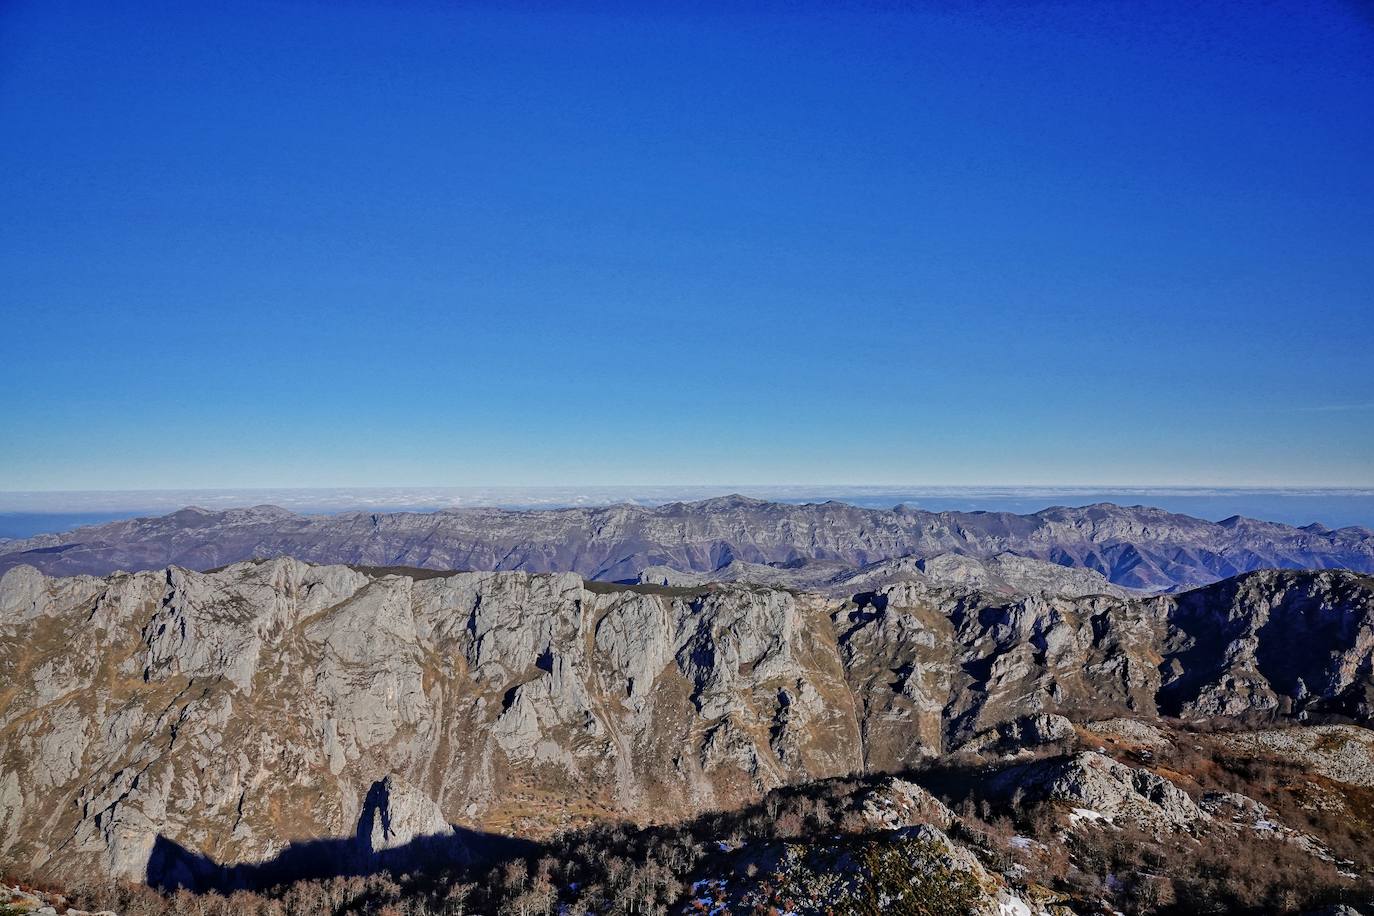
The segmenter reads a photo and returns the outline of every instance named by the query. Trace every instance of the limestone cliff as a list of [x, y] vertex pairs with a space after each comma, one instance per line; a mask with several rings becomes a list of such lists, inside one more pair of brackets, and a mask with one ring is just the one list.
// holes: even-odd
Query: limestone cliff
[[1011, 596], [905, 578], [846, 599], [741, 584], [662, 589], [590, 586], [575, 574], [466, 573], [417, 579], [281, 558], [202, 574], [182, 569], [57, 580], [20, 566], [0, 577], [0, 864], [59, 873], [91, 868], [136, 880], [147, 878], [155, 845], [168, 841], [221, 863], [262, 863], [303, 839], [360, 836], [375, 850], [393, 849], [453, 825], [476, 831], [546, 833], [604, 815], [659, 821], [752, 799], [770, 787], [817, 777], [901, 767], [963, 745], [1058, 740], [1074, 722], [1117, 714], [1284, 718], [1331, 712], [1367, 723], [1371, 714], [1374, 580], [1345, 572], [1260, 572], [1177, 596]]

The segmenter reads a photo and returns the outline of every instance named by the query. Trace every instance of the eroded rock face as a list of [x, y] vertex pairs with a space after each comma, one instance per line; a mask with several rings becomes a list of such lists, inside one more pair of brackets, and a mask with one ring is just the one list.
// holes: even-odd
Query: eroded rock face
[[991, 783], [992, 791], [1010, 795], [1020, 791], [1033, 800], [1053, 800], [1068, 803], [1079, 811], [1079, 817], [1106, 820], [1118, 824], [1129, 822], [1144, 828], [1186, 830], [1207, 816], [1186, 792], [1166, 779], [1147, 770], [1128, 766], [1103, 755], [1086, 751], [1070, 757], [1039, 761], [1010, 768], [999, 773]]
[[1374, 644], [1374, 609], [1369, 578], [1330, 571], [1301, 574], [1274, 571], [1231, 579], [1210, 588], [1152, 602], [1152, 609], [1167, 616], [1169, 628], [1161, 647], [1164, 657], [1161, 701], [1165, 712], [1190, 716], [1237, 716], [1262, 710], [1299, 715], [1310, 708], [1324, 708], [1367, 721], [1374, 707], [1369, 670]]
[[911, 556], [882, 561], [832, 579], [825, 583], [829, 590], [849, 594], [868, 588], [885, 586], [900, 580], [913, 581], [936, 587], [969, 589], [990, 594], [1017, 595], [1033, 594], [1074, 598], [1096, 595], [1126, 596], [1130, 591], [1113, 584], [1096, 569], [1071, 567], [1044, 560], [1004, 552], [983, 558], [957, 553], [945, 553], [927, 557]]
[[442, 836], [452, 832], [438, 805], [418, 788], [393, 774], [375, 782], [366, 796], [356, 836], [368, 852], [374, 853], [402, 848], [414, 842]]
[[[1085, 712], [1092, 703], [1111, 709], [1152, 712], [1160, 676], [1152, 656], [1162, 626], [1143, 605], [1099, 596], [1075, 600], [1037, 596], [1008, 600], [972, 593], [932, 590], [916, 583], [904, 582], [884, 588], [837, 612], [840, 642], [851, 681], [863, 685], [868, 761], [875, 767], [893, 766], [916, 755], [938, 753], [963, 744], [1027, 715]], [[911, 746], [913, 729], [921, 738], [918, 749]]]
[[587, 591], [575, 575], [476, 573], [419, 581], [281, 559], [204, 574], [178, 569], [93, 580], [49, 580], [30, 568], [8, 573], [1, 598], [8, 613], [0, 637], [7, 702], [0, 709], [0, 855], [26, 868], [88, 868], [142, 881], [159, 837], [225, 864], [262, 862], [280, 853], [289, 838], [351, 836], [363, 818], [370, 849], [387, 851], [453, 822], [479, 828], [550, 830], [591, 814], [668, 817], [749, 798], [787, 780], [848, 772], [860, 767], [855, 718], [822, 603], [781, 592], [727, 587], [684, 598]]
[[[1259, 573], [1186, 595], [1145, 599], [991, 594], [903, 578], [849, 601], [771, 588], [723, 585], [669, 591], [594, 589], [572, 574], [466, 573], [419, 580], [279, 559], [200, 574], [183, 569], [54, 580], [27, 568], [10, 570], [0, 585], [0, 865], [58, 873], [91, 869], [143, 881], [156, 846], [166, 842], [223, 864], [271, 861], [292, 839], [365, 836], [369, 850], [391, 850], [453, 825], [484, 831], [549, 832], [598, 816], [669, 820], [754, 799], [769, 787], [813, 778], [900, 768], [989, 735], [1021, 745], [1064, 740], [1073, 721], [1173, 711], [1200, 716], [1223, 710], [1279, 716], [1335, 709], [1367, 722], [1374, 587], [1366, 577], [1337, 573]], [[1184, 822], [1190, 812], [1166, 790], [1088, 760], [1067, 777], [1083, 803], [1125, 805], [1132, 795]], [[1318, 641], [1286, 652], [1295, 637]]]
[[924, 788], [912, 782], [897, 778], [889, 778], [875, 786], [865, 789], [858, 799], [862, 815], [872, 830], [897, 830], [927, 824], [947, 831], [956, 819], [954, 814], [946, 805]]

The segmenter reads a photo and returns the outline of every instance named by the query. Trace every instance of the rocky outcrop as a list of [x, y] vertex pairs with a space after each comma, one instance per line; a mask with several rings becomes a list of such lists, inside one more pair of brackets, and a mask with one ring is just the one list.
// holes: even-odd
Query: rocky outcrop
[[1304, 770], [1344, 784], [1361, 787], [1374, 787], [1374, 733], [1368, 729], [1344, 725], [1327, 725], [1266, 730], [1219, 736], [1216, 740], [1230, 750], [1271, 757], [1298, 764]]
[[1086, 723], [1085, 731], [1117, 747], [1151, 755], [1162, 752], [1167, 752], [1172, 746], [1172, 741], [1164, 730], [1150, 723], [1136, 719], [1122, 717]]
[[1370, 578], [1330, 571], [1302, 574], [1274, 571], [1231, 579], [1213, 587], [1146, 604], [1151, 612], [1163, 614], [1168, 625], [1160, 644], [1162, 681], [1160, 689], [1161, 709], [1168, 714], [1232, 717], [1271, 712], [1299, 717], [1311, 711], [1337, 712], [1365, 721], [1374, 709], [1374, 692], [1370, 672], [1374, 641], [1374, 594]]
[[868, 828], [876, 830], [896, 830], [929, 824], [941, 830], [948, 830], [957, 818], [946, 805], [924, 788], [907, 780], [890, 777], [874, 785], [865, 787], [856, 794], [855, 802]]
[[0, 911], [9, 914], [32, 914], [32, 916], [117, 916], [112, 911], [104, 910], [91, 912], [70, 906], [65, 896], [59, 893], [16, 885], [0, 883]]
[[1020, 717], [1000, 724], [995, 728], [978, 736], [961, 747], [965, 750], [1011, 750], [1040, 747], [1052, 743], [1069, 741], [1075, 737], [1076, 731], [1072, 722], [1063, 715], [1040, 713]]
[[1053, 596], [1075, 598], [1096, 595], [1126, 596], [1130, 591], [1113, 584], [1098, 571], [1004, 553], [982, 559], [954, 552], [924, 558], [910, 557], [882, 561], [825, 582], [826, 591], [839, 594], [853, 594], [897, 581], [913, 581], [935, 587], [968, 589], [988, 594]]
[[1038, 887], [1013, 888], [1007, 877], [988, 868], [971, 848], [953, 840], [944, 830], [928, 822], [857, 838], [825, 834], [801, 842], [741, 848], [719, 864], [719, 875], [696, 881], [682, 912], [757, 912], [784, 911], [801, 916], [824, 916], [838, 912], [957, 913], [978, 916], [1056, 916], [1069, 912], [1051, 903], [1053, 897]]
[[451, 829], [438, 805], [419, 789], [393, 774], [375, 782], [365, 798], [357, 833], [358, 838], [368, 852], [375, 853], [397, 849], [416, 842], [449, 834]]
[[[368, 852], [387, 852], [448, 831], [545, 834], [598, 817], [669, 820], [750, 800], [773, 786], [829, 776], [900, 769], [987, 737], [1020, 747], [1068, 740], [1074, 720], [1246, 714], [1278, 719], [1336, 711], [1367, 723], [1374, 583], [1350, 573], [1258, 573], [1184, 595], [1156, 597], [1004, 595], [904, 578], [847, 599], [735, 583], [672, 589], [591, 587], [576, 575], [479, 572], [420, 578], [279, 559], [202, 573], [181, 569], [56, 580], [19, 566], [0, 580], [0, 866], [57, 872], [87, 869], [143, 881], [157, 861], [177, 862], [198, 882], [194, 856], [242, 868], [279, 859], [293, 839], [361, 837]], [[1131, 795], [1184, 821], [1187, 807], [1160, 786], [1091, 761], [1038, 782], [1079, 801], [1128, 812]], [[887, 800], [939, 824], [943, 815], [895, 784]]]
[[1186, 792], [1168, 780], [1148, 770], [1128, 766], [1101, 754], [1085, 752], [1070, 757], [1037, 761], [1002, 770], [989, 784], [989, 791], [1007, 796], [1020, 793], [1032, 801], [1053, 800], [1071, 805], [1076, 820], [1102, 820], [1118, 825], [1129, 822], [1139, 827], [1153, 829], [1187, 830], [1207, 816]]
[[477, 509], [304, 517], [270, 506], [214, 512], [190, 508], [163, 517], [129, 520], [0, 544], [0, 570], [24, 564], [60, 576], [176, 566], [202, 570], [254, 558], [293, 556], [310, 562], [435, 569], [573, 572], [592, 580], [691, 583], [692, 573], [710, 573], [712, 578], [810, 589], [854, 575], [853, 590], [879, 585], [895, 572], [871, 565], [910, 558], [903, 571], [940, 585], [1079, 596], [1112, 591], [1093, 576], [1065, 576], [1055, 566], [1099, 574], [1117, 587], [1158, 591], [1204, 584], [1259, 568], [1344, 568], [1374, 573], [1374, 532], [1363, 528], [1299, 528], [1237, 517], [1216, 523], [1148, 508], [1100, 504], [1076, 508], [1054, 507], [1030, 515], [978, 512], [928, 512], [902, 505], [892, 510], [864, 509], [840, 503], [790, 505], [732, 496], [692, 503], [526, 511]]
[[1077, 598], [1092, 595], [1128, 596], [1132, 591], [1114, 585], [1096, 571], [1003, 553], [986, 559], [951, 553], [925, 558], [910, 556], [876, 562], [855, 570], [839, 561], [808, 560], [772, 565], [735, 560], [710, 572], [689, 572], [658, 564], [641, 570], [636, 581], [640, 584], [667, 587], [694, 587], [716, 582], [733, 582], [811, 590], [843, 598], [903, 580], [933, 588], [959, 589], [1011, 596], [1031, 594]]

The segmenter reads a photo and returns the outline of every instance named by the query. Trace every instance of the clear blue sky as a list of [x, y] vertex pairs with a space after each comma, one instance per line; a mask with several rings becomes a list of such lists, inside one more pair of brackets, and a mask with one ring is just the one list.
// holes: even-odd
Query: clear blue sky
[[721, 4], [432, 4], [393, 2], [9, 2], [0, 5], [0, 489], [341, 485], [762, 482], [1374, 484], [1374, 14], [1362, 3], [1153, 3], [869, 4], [788, 3], [748, 15]]

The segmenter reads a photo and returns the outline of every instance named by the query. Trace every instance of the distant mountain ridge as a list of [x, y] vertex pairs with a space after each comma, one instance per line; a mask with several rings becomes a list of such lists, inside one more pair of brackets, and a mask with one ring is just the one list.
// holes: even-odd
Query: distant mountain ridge
[[1006, 554], [1099, 573], [1114, 586], [1157, 591], [1194, 587], [1259, 568], [1341, 568], [1374, 573], [1374, 531], [1360, 527], [1294, 526], [1239, 517], [1213, 522], [1145, 507], [1104, 503], [1074, 508], [1054, 507], [1026, 515], [1001, 512], [931, 512], [904, 505], [883, 511], [836, 502], [797, 505], [733, 496], [666, 505], [524, 510], [465, 508], [426, 513], [406, 512], [302, 516], [274, 506], [212, 511], [190, 507], [162, 517], [134, 519], [0, 543], [0, 571], [25, 563], [55, 576], [181, 566], [206, 570], [243, 560], [291, 555], [311, 562], [482, 571], [571, 572], [599, 581], [634, 581], [649, 568], [708, 574], [742, 562], [780, 571], [768, 579], [774, 584], [805, 583], [816, 579], [818, 563], [836, 580], [876, 563], [904, 558], [924, 559], [950, 554], [986, 560]]

